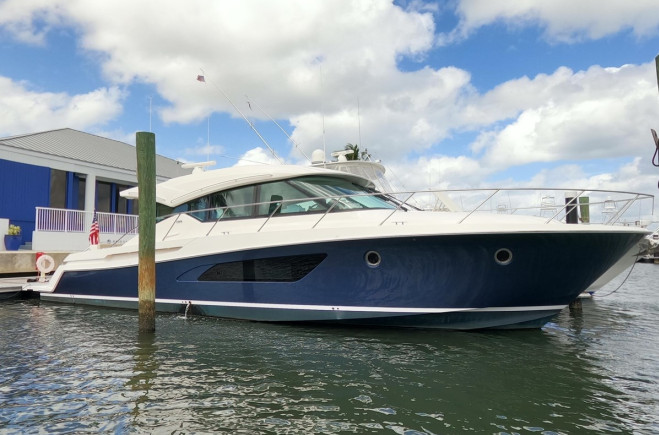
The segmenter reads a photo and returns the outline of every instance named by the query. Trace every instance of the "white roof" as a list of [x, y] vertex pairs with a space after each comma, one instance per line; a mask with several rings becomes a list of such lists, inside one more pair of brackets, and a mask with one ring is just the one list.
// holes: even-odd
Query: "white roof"
[[[136, 150], [135, 146], [122, 142], [68, 128], [8, 137], [0, 138], [0, 149], [17, 150], [41, 155], [52, 158], [62, 158], [75, 163], [85, 163], [127, 171], [136, 172], [137, 166]], [[156, 155], [156, 172], [159, 177], [170, 178], [190, 173], [190, 170], [183, 169], [181, 163], [160, 155]]]
[[[373, 187], [373, 182], [359, 176], [337, 171], [320, 168], [291, 165], [252, 165], [248, 166], [239, 166], [196, 173], [175, 178], [165, 181], [156, 185], [156, 202], [170, 207], [174, 207], [196, 198], [218, 191], [249, 185], [305, 176], [321, 175], [345, 179], [362, 186]], [[136, 187], [121, 192], [121, 196], [131, 199], [138, 199], [138, 188]]]

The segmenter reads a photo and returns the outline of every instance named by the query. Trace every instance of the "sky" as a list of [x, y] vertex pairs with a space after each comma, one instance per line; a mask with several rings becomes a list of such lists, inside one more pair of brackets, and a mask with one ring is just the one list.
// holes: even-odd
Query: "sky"
[[513, 1], [469, 0], [426, 1], [346, 0], [185, 0], [0, 0], [0, 138], [67, 127], [134, 144], [136, 131], [154, 131], [158, 154], [186, 162], [214, 160], [217, 168], [256, 162], [306, 164], [313, 150], [337, 151], [352, 143], [386, 165], [389, 176], [405, 189], [503, 187], [541, 187], [619, 190], [658, 194], [659, 169], [651, 164], [655, 147], [649, 129], [659, 129], [659, 96], [654, 58], [659, 52], [659, 2], [655, 0], [519, 0]]

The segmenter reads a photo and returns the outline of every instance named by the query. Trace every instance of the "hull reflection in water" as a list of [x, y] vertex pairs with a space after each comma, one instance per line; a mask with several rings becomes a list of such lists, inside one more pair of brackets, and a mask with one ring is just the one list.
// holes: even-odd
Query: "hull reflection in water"
[[[30, 302], [0, 304], [1, 385], [0, 432], [17, 433], [52, 432], [166, 432], [325, 433], [332, 432], [383, 433], [657, 433], [656, 411], [659, 404], [659, 331], [659, 299], [654, 284], [659, 278], [659, 266], [638, 264], [624, 288], [608, 297], [584, 301], [582, 311], [564, 310], [542, 330], [471, 333], [335, 327], [290, 326], [159, 314], [156, 335], [138, 337], [136, 312]], [[603, 295], [618, 287], [618, 281], [600, 291]]]

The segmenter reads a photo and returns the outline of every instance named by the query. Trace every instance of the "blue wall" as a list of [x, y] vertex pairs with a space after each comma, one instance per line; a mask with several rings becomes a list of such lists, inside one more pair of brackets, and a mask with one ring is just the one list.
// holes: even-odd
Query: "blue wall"
[[10, 219], [10, 224], [21, 225], [24, 242], [32, 240], [32, 232], [35, 227], [35, 206], [49, 207], [50, 179], [50, 172], [49, 168], [18, 163], [0, 159], [0, 217]]

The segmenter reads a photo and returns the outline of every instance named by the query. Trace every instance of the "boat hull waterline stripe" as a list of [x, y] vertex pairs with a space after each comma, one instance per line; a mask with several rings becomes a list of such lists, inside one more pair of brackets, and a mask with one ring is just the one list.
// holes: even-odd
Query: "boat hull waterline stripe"
[[[561, 310], [568, 305], [509, 307], [460, 308], [414, 308], [380, 307], [334, 306], [301, 305], [281, 304], [246, 303], [207, 301], [160, 299], [156, 298], [156, 303], [175, 305], [185, 305], [189, 304], [201, 306], [219, 306], [249, 308], [278, 309], [318, 311], [374, 312], [409, 314], [463, 312], [500, 312], [545, 311]], [[138, 298], [116, 297], [109, 296], [47, 293], [41, 293], [42, 298], [48, 300], [64, 299], [69, 300], [81, 299], [129, 302], [138, 302]]]

